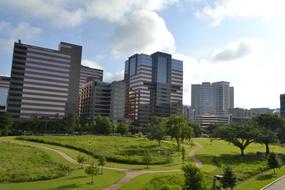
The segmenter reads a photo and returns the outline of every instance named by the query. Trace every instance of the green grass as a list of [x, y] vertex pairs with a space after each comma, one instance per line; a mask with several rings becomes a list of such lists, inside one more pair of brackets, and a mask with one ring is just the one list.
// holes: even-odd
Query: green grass
[[[84, 169], [80, 169], [78, 165], [68, 162], [61, 156], [55, 152], [42, 147], [47, 147], [52, 148], [63, 151], [67, 154], [76, 157], [80, 152], [70, 149], [62, 147], [50, 145], [44, 145], [39, 143], [29, 142], [14, 140], [14, 137], [4, 137], [0, 138], [0, 143], [10, 143], [16, 144], [17, 147], [21, 147], [23, 146], [36, 149], [43, 152], [48, 155], [53, 161], [71, 167], [71, 172], [64, 177], [57, 178], [55, 179], [38, 181], [21, 183], [0, 183], [0, 190], [4, 190], [8, 189], [13, 190], [28, 190], [32, 189], [43, 190], [55, 190], [74, 189], [79, 190], [98, 189], [98, 190], [111, 185], [121, 179], [125, 174], [122, 172], [113, 171], [104, 169], [104, 175], [99, 175], [95, 177], [95, 185], [89, 185], [90, 180], [91, 178], [85, 174]], [[21, 154], [26, 153], [22, 149]], [[2, 155], [6, 155], [6, 153]]]
[[175, 151], [175, 144], [164, 143], [159, 147], [157, 141], [152, 141], [142, 138], [125, 137], [105, 136], [88, 136], [33, 136], [19, 137], [19, 139], [36, 141], [46, 143], [63, 146], [76, 149], [87, 153], [91, 153], [96, 156], [100, 155], [104, 155], [107, 159], [109, 161], [120, 163], [133, 164], [144, 164], [143, 161], [144, 152], [147, 148], [151, 152], [152, 156], [152, 160], [151, 164], [164, 164], [168, 162], [166, 155], [170, 152], [172, 155]]
[[50, 156], [43, 151], [29, 146], [21, 145], [8, 142], [0, 141], [0, 153], [1, 151], [0, 158], [1, 162], [0, 163], [0, 182], [18, 182], [33, 181], [47, 179], [51, 179], [63, 176], [67, 174], [68, 169], [67, 165], [54, 161]]

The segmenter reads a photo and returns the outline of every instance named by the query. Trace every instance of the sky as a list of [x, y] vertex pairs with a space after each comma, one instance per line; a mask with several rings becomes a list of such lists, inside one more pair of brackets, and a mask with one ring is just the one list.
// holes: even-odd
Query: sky
[[123, 79], [124, 61], [134, 53], [144, 53], [149, 54], [159, 51], [171, 53], [173, 58], [182, 60], [184, 64], [183, 104], [191, 105], [191, 85], [205, 82], [228, 81], [235, 89], [235, 107], [246, 108], [266, 107], [273, 108], [280, 107], [279, 95], [285, 92], [285, 0], [279, 0], [27, 0], [23, 1], [15, 0], [0, 0], [0, 75], [10, 75], [13, 49], [13, 43], [21, 39], [23, 43], [49, 48], [56, 49], [61, 41], [77, 44], [83, 46], [82, 64], [90, 67], [104, 69], [104, 81], [118, 80]]

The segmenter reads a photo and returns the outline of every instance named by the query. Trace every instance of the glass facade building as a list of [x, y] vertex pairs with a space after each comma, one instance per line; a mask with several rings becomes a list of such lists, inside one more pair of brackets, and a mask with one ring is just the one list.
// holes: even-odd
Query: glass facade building
[[281, 94], [280, 97], [280, 116], [283, 116], [284, 118], [285, 114], [285, 94]]
[[6, 111], [7, 107], [7, 101], [8, 93], [9, 89], [10, 77], [0, 76], [0, 111], [2, 112]]
[[130, 120], [134, 125], [143, 126], [148, 124], [151, 116], [155, 115], [158, 116], [166, 117], [172, 114], [181, 114], [182, 112], [183, 79], [183, 61], [172, 59], [172, 55], [160, 52], [158, 52], [151, 55], [141, 54], [136, 54], [130, 57], [125, 63], [126, 99], [126, 118]]

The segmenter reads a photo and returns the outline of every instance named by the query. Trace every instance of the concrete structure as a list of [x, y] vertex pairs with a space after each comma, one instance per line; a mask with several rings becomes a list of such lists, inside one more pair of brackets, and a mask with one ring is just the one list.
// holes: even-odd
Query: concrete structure
[[95, 120], [97, 116], [105, 116], [110, 117], [111, 92], [111, 85], [112, 84], [99, 81], [93, 80], [88, 82], [81, 87], [81, 93], [80, 100], [81, 104], [80, 109], [80, 116], [83, 118], [90, 120]]
[[2, 76], [0, 76], [0, 112], [5, 112], [7, 108], [7, 101], [8, 93], [9, 89], [10, 77]]
[[123, 81], [113, 81], [111, 85], [111, 101], [110, 116], [113, 122], [123, 121], [125, 120], [125, 116], [126, 92], [126, 83]]
[[195, 109], [196, 116], [212, 115], [216, 115], [227, 116], [229, 111], [229, 109], [234, 108], [234, 88], [229, 86], [229, 82], [225, 82], [223, 81], [221, 82], [210, 83], [208, 82], [204, 82], [201, 84], [193, 84], [191, 94], [192, 94], [191, 101], [191, 105], [193, 109]]
[[15, 119], [26, 119], [34, 116], [53, 117], [57, 114], [62, 117], [69, 113], [78, 113], [78, 109], [79, 82], [81, 61], [82, 47], [77, 45], [61, 42], [59, 46], [58, 50], [43, 48], [24, 44], [19, 41], [14, 44], [13, 59], [11, 73], [11, 79], [8, 100], [8, 107], [7, 111], [10, 112]]
[[192, 123], [193, 123], [195, 115], [195, 109], [194, 109], [190, 106], [183, 106], [183, 114], [186, 118], [189, 124]]
[[202, 116], [196, 116], [194, 119], [194, 123], [200, 125], [202, 127], [207, 127], [214, 124], [229, 124], [231, 122], [231, 118], [230, 115], [206, 115]]
[[285, 116], [285, 94], [280, 94], [280, 116]]
[[84, 66], [81, 65], [80, 74], [80, 87], [86, 83], [88, 78], [93, 80], [102, 81], [103, 81], [103, 70], [97, 69], [92, 68]]
[[151, 116], [155, 115], [158, 116], [166, 117], [172, 114], [182, 114], [182, 104], [183, 82], [183, 62], [178, 60], [172, 59], [172, 55], [164, 53], [158, 52], [151, 55], [141, 54], [136, 54], [130, 57], [125, 63], [125, 79], [127, 88], [126, 99], [126, 116], [135, 126], [144, 126], [148, 124]]
[[250, 109], [251, 115], [252, 118], [262, 114], [273, 114], [274, 110], [273, 110], [269, 108], [252, 108]]
[[250, 120], [252, 118], [251, 111], [247, 109], [239, 108], [231, 108], [230, 110], [229, 108], [229, 113], [231, 116], [231, 122], [244, 122]]

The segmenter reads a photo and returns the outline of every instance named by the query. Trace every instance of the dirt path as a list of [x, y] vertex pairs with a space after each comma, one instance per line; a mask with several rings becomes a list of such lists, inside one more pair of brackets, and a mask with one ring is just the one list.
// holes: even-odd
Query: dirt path
[[[144, 174], [157, 173], [166, 173], [177, 172], [181, 171], [180, 169], [172, 170], [141, 170], [127, 169], [108, 167], [103, 167], [111, 170], [125, 172], [126, 175], [116, 183], [110, 186], [103, 189], [104, 190], [116, 190], [128, 183], [128, 182], [136, 177], [137, 177]], [[71, 163], [76, 164], [78, 164], [78, 162], [70, 156], [63, 152], [59, 150], [44, 146], [40, 145], [35, 145], [29, 144], [29, 145], [38, 147], [46, 149], [55, 152], [61, 156], [66, 160]], [[195, 161], [196, 167], [200, 168], [203, 166], [202, 162], [198, 160], [195, 156], [195, 152], [203, 148], [203, 146], [198, 143], [193, 143], [196, 145], [194, 149], [190, 152], [189, 153], [189, 157], [193, 160]], [[14, 141], [17, 143], [21, 144], [25, 144], [18, 141]], [[86, 166], [88, 166], [88, 164], [83, 164]]]
[[194, 142], [195, 146], [193, 149], [193, 150], [190, 151], [188, 155], [190, 159], [194, 160], [195, 162], [195, 164], [197, 168], [201, 168], [203, 167], [203, 163], [198, 159], [195, 157], [195, 153], [200, 150], [203, 149], [203, 146], [200, 144], [196, 142]]

